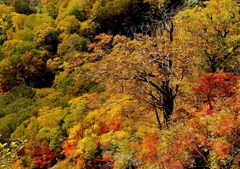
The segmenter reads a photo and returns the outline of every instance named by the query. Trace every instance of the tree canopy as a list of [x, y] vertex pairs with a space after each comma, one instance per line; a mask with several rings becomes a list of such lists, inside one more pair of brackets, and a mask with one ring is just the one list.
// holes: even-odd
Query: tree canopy
[[70, 168], [83, 169], [128, 169], [132, 168], [187, 169], [205, 168], [210, 169], [235, 169], [240, 167], [240, 96], [240, 54], [239, 37], [240, 29], [239, 0], [182, 0], [178, 1], [168, 0], [96, 0], [0, 0], [0, 164], [0, 168], [33, 169], [55, 168], [60, 169]]

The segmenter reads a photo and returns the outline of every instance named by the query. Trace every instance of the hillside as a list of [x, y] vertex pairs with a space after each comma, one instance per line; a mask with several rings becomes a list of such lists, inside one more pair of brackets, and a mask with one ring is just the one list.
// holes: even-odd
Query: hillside
[[102, 169], [236, 169], [240, 167], [240, 39], [240, 0], [75, 0], [0, 0], [0, 169]]

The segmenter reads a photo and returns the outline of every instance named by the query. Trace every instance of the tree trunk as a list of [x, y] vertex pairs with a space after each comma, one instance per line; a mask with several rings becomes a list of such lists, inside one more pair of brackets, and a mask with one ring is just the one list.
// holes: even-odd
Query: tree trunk
[[171, 116], [173, 112], [174, 104], [174, 98], [172, 89], [169, 85], [169, 80], [167, 81], [163, 81], [162, 87], [163, 91], [162, 95], [163, 99], [163, 105], [164, 117], [166, 121], [166, 123], [168, 123]]

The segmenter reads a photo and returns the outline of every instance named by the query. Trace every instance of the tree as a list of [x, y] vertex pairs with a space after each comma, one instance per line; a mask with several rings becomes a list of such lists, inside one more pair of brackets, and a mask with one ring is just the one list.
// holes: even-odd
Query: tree
[[7, 39], [7, 32], [13, 25], [12, 21], [11, 12], [13, 12], [13, 8], [10, 7], [2, 4], [0, 4], [0, 26], [1, 24], [0, 29], [0, 45], [2, 45]]
[[28, 15], [28, 16], [25, 21], [24, 24], [24, 28], [29, 28], [27, 29], [35, 30], [42, 29], [48, 27], [55, 26], [54, 21], [55, 20], [46, 14], [36, 13], [38, 14], [34, 14]]
[[0, 141], [4, 143], [9, 139], [12, 132], [14, 131], [15, 125], [13, 122], [14, 122], [14, 117], [17, 115], [14, 113], [10, 114], [9, 114], [2, 118], [0, 118], [1, 123], [0, 128], [0, 134], [1, 136]]
[[34, 41], [40, 46], [41, 50], [45, 52], [47, 56], [45, 56], [49, 58], [53, 57], [52, 55], [56, 54], [58, 45], [59, 43], [59, 31], [53, 26], [45, 26], [43, 25], [42, 27], [38, 27], [38, 28], [34, 30]]
[[1, 69], [0, 78], [1, 86], [1, 90], [4, 92], [8, 91], [17, 84], [21, 84], [22, 80], [20, 79], [16, 79], [16, 70], [13, 69], [13, 66], [11, 61], [7, 59], [3, 59], [0, 63], [0, 71]]
[[42, 169], [43, 168], [47, 168], [51, 166], [52, 166], [53, 162], [55, 157], [54, 158], [54, 153], [48, 148], [50, 147], [40, 147], [38, 148], [37, 148], [33, 150], [32, 150], [31, 154], [33, 157], [33, 161], [35, 165], [34, 168], [38, 168]]
[[[151, 108], [155, 110], [156, 119], [158, 120], [159, 127], [162, 128], [161, 116], [159, 110], [163, 110], [163, 118], [166, 124], [168, 123], [173, 112], [174, 106], [174, 101], [177, 95], [180, 83], [189, 68], [187, 59], [183, 62], [184, 58], [181, 54], [181, 48], [175, 48], [176, 42], [170, 40], [164, 36], [152, 37], [139, 35], [135, 35], [135, 39], [131, 40], [123, 36], [117, 35], [112, 39], [105, 35], [103, 35], [96, 37], [101, 40], [97, 43], [91, 45], [95, 54], [101, 61], [96, 64], [97, 68], [94, 70], [97, 78], [111, 90], [119, 92], [129, 92], [136, 96], [141, 101], [149, 104]], [[108, 48], [106, 45], [112, 42], [113, 48]], [[179, 54], [177, 54], [177, 49], [179, 49]], [[173, 64], [177, 62], [177, 65]]]
[[[67, 158], [67, 160], [75, 161], [75, 166], [79, 166], [79, 168], [90, 168], [107, 167], [111, 168], [114, 166], [117, 168], [123, 168], [127, 166], [132, 163], [132, 155], [130, 151], [129, 144], [131, 140], [134, 140], [135, 136], [131, 135], [132, 128], [126, 127], [131, 125], [130, 122], [125, 122], [125, 118], [134, 107], [136, 107], [136, 112], [142, 108], [137, 107], [138, 103], [129, 99], [131, 96], [124, 94], [117, 94], [113, 95], [109, 98], [104, 94], [93, 93], [91, 94], [84, 94], [83, 96], [73, 99], [69, 102], [71, 105], [71, 110], [73, 114], [73, 111], [79, 112], [79, 116], [82, 116], [82, 120], [78, 122], [73, 126], [69, 130], [69, 134], [67, 139], [63, 147], [65, 151], [63, 151]], [[86, 112], [82, 112], [82, 103], [86, 105]], [[125, 124], [126, 128], [124, 129]]]
[[80, 23], [76, 17], [71, 15], [72, 16], [68, 16], [66, 17], [58, 23], [58, 29], [66, 34], [69, 34], [78, 33], [80, 28]]
[[[81, 37], [75, 33], [74, 34], [66, 35], [68, 34], [62, 36], [62, 42], [59, 44], [57, 53], [62, 57], [65, 59], [64, 56], [68, 53], [75, 51], [80, 51], [78, 52], [86, 50], [87, 46], [89, 42], [88, 40], [82, 37]], [[67, 57], [66, 61], [68, 59]]]
[[24, 28], [24, 23], [27, 17], [25, 14], [20, 14], [16, 13], [13, 17], [13, 23], [16, 29], [16, 31], [23, 30]]
[[212, 0], [204, 2], [204, 6], [197, 6], [194, 8], [185, 10], [180, 12], [176, 17], [176, 20], [180, 26], [181, 24], [186, 36], [191, 36], [189, 46], [195, 47], [198, 52], [198, 54], [202, 59], [202, 66], [206, 71], [214, 73], [219, 70], [230, 72], [239, 72], [239, 39], [238, 32], [240, 31], [239, 22], [239, 9], [240, 9], [238, 1], [224, 0]]
[[213, 74], [213, 73], [206, 74], [200, 78], [200, 84], [194, 88], [195, 92], [199, 98], [203, 102], [207, 103], [211, 106], [209, 107], [213, 106], [210, 104], [215, 101], [219, 98], [223, 99], [224, 98], [236, 97], [236, 88], [237, 82], [239, 78], [238, 76], [235, 76], [229, 73], [225, 73], [221, 72], [222, 73], [217, 73]]
[[[15, 85], [21, 83], [25, 83], [32, 86], [36, 87], [40, 87], [46, 85], [50, 85], [49, 81], [50, 82], [53, 75], [46, 67], [45, 63], [44, 58], [41, 54], [40, 50], [37, 49], [36, 43], [28, 41], [18, 40], [11, 40], [5, 42], [2, 49], [6, 58], [1, 61], [3, 67], [6, 63], [10, 63], [7, 66], [2, 68], [4, 70], [0, 73], [2, 77], [2, 85], [6, 88], [10, 89]], [[37, 80], [39, 82], [36, 82], [36, 78]], [[41, 79], [40, 81], [38, 80]]]
[[16, 12], [21, 14], [25, 14], [28, 15], [34, 13], [34, 11], [35, 10], [31, 9], [30, 4], [30, 0], [23, 0], [19, 2], [20, 1], [14, 0], [11, 2], [11, 6], [13, 6]]
[[58, 5], [57, 7], [58, 3], [58, 0], [53, 0], [55, 1], [49, 0], [41, 0], [41, 4], [42, 8], [41, 11], [44, 13], [46, 13], [50, 16], [55, 19], [57, 17], [58, 13]]

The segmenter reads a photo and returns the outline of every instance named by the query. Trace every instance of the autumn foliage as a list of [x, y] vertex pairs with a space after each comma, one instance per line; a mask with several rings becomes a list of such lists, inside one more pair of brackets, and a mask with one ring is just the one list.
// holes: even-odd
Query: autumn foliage
[[46, 168], [52, 164], [54, 159], [54, 153], [52, 152], [51, 151], [48, 147], [39, 147], [41, 148], [37, 148], [31, 151], [33, 152], [29, 153], [33, 156], [33, 160], [35, 164], [35, 167], [33, 168], [38, 168], [43, 169], [41, 168]]
[[222, 72], [221, 73], [217, 73], [213, 74], [213, 73], [206, 74], [201, 77], [200, 78], [200, 83], [196, 86], [194, 90], [200, 101], [201, 100], [204, 102], [212, 102], [217, 101], [218, 98], [227, 98], [231, 97], [236, 96], [236, 87], [239, 77], [234, 75], [230, 73], [226, 73]]
[[240, 68], [239, 23], [240, 5], [238, 0], [183, 0], [179, 1], [167, 0], [53, 0], [0, 0], [0, 168], [29, 169], [158, 169], [237, 169], [240, 165]]

